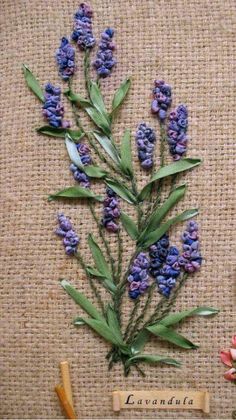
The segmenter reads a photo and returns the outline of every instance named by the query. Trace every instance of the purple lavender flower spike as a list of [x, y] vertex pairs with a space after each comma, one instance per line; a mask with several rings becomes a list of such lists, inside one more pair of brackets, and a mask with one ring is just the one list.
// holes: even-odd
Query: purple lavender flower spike
[[176, 284], [176, 280], [180, 274], [180, 267], [178, 263], [179, 253], [178, 249], [174, 246], [169, 247], [169, 237], [165, 233], [161, 239], [154, 244], [149, 248], [150, 266], [149, 272], [155, 279], [158, 287], [159, 293], [163, 295], [168, 298], [172, 290]]
[[136, 141], [138, 152], [139, 161], [141, 162], [141, 166], [146, 170], [149, 170], [153, 165], [153, 161], [154, 143], [156, 142], [156, 138], [154, 130], [150, 127], [145, 124], [146, 123], [141, 123], [138, 127], [135, 138], [136, 138]]
[[107, 197], [105, 199], [103, 203], [103, 217], [101, 221], [101, 224], [105, 227], [107, 231], [115, 233], [118, 232], [119, 228], [119, 224], [117, 222], [118, 217], [119, 219], [120, 213], [119, 202], [117, 196], [117, 195], [112, 189], [108, 187], [106, 190]]
[[96, 42], [92, 32], [92, 17], [93, 13], [91, 8], [88, 4], [84, 3], [80, 3], [79, 9], [74, 16], [74, 29], [71, 38], [77, 43], [78, 47], [82, 50], [90, 49], [94, 46], [95, 42]]
[[43, 115], [50, 125], [54, 127], [61, 127], [66, 128], [70, 127], [70, 123], [67, 121], [63, 121], [64, 113], [64, 108], [60, 101], [61, 101], [61, 89], [58, 87], [53, 86], [51, 83], [47, 83], [45, 87], [45, 91], [44, 98], [45, 99], [43, 107]]
[[67, 81], [72, 76], [73, 76], [75, 69], [75, 50], [71, 45], [66, 37], [61, 38], [61, 44], [59, 48], [56, 52], [56, 59], [59, 69], [59, 73], [63, 80]]
[[155, 83], [155, 86], [153, 90], [153, 100], [151, 105], [151, 109], [152, 113], [157, 115], [162, 122], [164, 121], [167, 115], [167, 111], [171, 104], [172, 99], [171, 96], [171, 87], [167, 84], [166, 84], [164, 80], [155, 80], [154, 85]]
[[188, 126], [188, 113], [187, 109], [185, 105], [181, 104], [175, 110], [170, 113], [169, 117], [169, 121], [167, 135], [167, 141], [169, 145], [169, 149], [172, 156], [174, 160], [179, 160], [186, 152], [187, 148], [188, 138], [186, 134]]
[[145, 293], [149, 286], [148, 278], [149, 264], [149, 260], [147, 256], [144, 252], [140, 252], [137, 256], [133, 262], [128, 278], [129, 286], [129, 296], [131, 299], [135, 299], [140, 296], [140, 295]]
[[55, 233], [59, 236], [63, 238], [63, 244], [67, 255], [74, 255], [77, 251], [78, 246], [79, 242], [80, 241], [78, 236], [74, 230], [70, 221], [64, 214], [60, 213], [58, 216], [59, 228], [56, 229]]
[[198, 231], [198, 224], [194, 221], [190, 221], [187, 226], [187, 227], [182, 236], [183, 247], [183, 251], [184, 251], [179, 259], [179, 265], [188, 273], [193, 273], [199, 270], [201, 266], [202, 262], [202, 257], [199, 248], [200, 248], [198, 238], [199, 238]]
[[114, 34], [114, 30], [110, 28], [108, 28], [102, 33], [101, 38], [101, 40], [99, 44], [99, 49], [95, 60], [93, 63], [93, 65], [97, 72], [98, 76], [105, 78], [105, 77], [109, 76], [114, 65], [115, 65], [117, 61], [113, 57], [113, 50], [115, 49], [115, 45], [113, 41], [112, 40]]
[[[84, 188], [90, 188], [90, 180], [86, 173], [79, 169], [76, 165], [72, 163], [70, 166], [70, 169], [73, 174], [75, 180]], [[82, 162], [85, 166], [92, 164], [92, 160], [90, 154], [90, 150], [88, 146], [85, 144], [79, 143], [76, 145]]]

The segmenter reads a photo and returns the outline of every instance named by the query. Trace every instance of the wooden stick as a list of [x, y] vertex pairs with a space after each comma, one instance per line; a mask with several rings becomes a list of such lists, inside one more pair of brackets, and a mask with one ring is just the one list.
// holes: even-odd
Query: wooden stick
[[74, 411], [69, 402], [66, 396], [65, 390], [61, 384], [60, 384], [55, 387], [56, 394], [57, 392], [58, 397], [68, 419], [71, 419], [76, 420], [76, 416]]
[[66, 361], [62, 361], [61, 363], [60, 361], [60, 366], [62, 378], [63, 387], [67, 398], [72, 408], [73, 408], [73, 402], [71, 385], [69, 367], [69, 363]]

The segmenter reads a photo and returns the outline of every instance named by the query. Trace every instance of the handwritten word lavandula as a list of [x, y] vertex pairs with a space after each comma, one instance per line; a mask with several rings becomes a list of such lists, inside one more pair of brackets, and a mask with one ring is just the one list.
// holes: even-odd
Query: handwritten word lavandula
[[131, 265], [130, 273], [128, 277], [129, 287], [129, 297], [133, 299], [136, 299], [140, 294], [144, 294], [147, 289], [148, 289], [149, 285], [148, 278], [149, 280], [148, 270], [149, 272], [149, 260], [147, 256], [144, 252], [140, 252], [133, 262], [132, 267]]
[[156, 80], [154, 83], [155, 86], [153, 90], [153, 100], [151, 106], [152, 113], [156, 114], [159, 117], [160, 121], [164, 121], [167, 115], [167, 109], [170, 107], [172, 99], [171, 96], [171, 87], [167, 84], [166, 84], [164, 80]]
[[138, 127], [135, 138], [136, 138], [136, 142], [138, 151], [138, 157], [142, 167], [147, 170], [150, 169], [153, 165], [153, 158], [154, 144], [156, 140], [156, 138], [154, 130], [150, 127], [145, 124], [146, 123], [141, 123]]
[[57, 51], [56, 52], [56, 59], [59, 69], [59, 73], [63, 80], [67, 81], [74, 74], [75, 68], [75, 50], [69, 42], [70, 41], [66, 38], [64, 36], [61, 40], [61, 44]]
[[90, 49], [94, 46], [95, 42], [95, 39], [92, 32], [92, 17], [93, 13], [91, 7], [87, 4], [82, 2], [79, 8], [74, 17], [74, 29], [71, 38], [77, 43], [78, 47], [82, 50]]
[[170, 113], [169, 118], [168, 130], [167, 134], [168, 134], [167, 140], [169, 145], [169, 149], [172, 156], [174, 160], [179, 160], [186, 152], [188, 139], [186, 134], [188, 125], [188, 113], [187, 109], [185, 105], [181, 104], [175, 110]]
[[58, 216], [59, 228], [56, 229], [55, 233], [59, 236], [63, 238], [63, 244], [65, 248], [65, 251], [67, 255], [74, 255], [77, 251], [78, 246], [79, 242], [79, 238], [75, 231], [74, 231], [71, 223], [68, 217], [64, 216], [61, 212]]
[[108, 187], [106, 190], [107, 195], [103, 203], [103, 217], [101, 222], [104, 227], [105, 227], [107, 231], [115, 233], [119, 230], [119, 225], [117, 222], [118, 217], [119, 218], [120, 214], [119, 201], [117, 197], [117, 195], [112, 189]]
[[99, 49], [97, 53], [96, 59], [93, 63], [98, 75], [104, 78], [108, 76], [109, 76], [113, 67], [116, 63], [116, 59], [113, 56], [113, 50], [115, 49], [115, 45], [113, 41], [112, 40], [114, 34], [114, 30], [110, 28], [108, 28], [102, 33], [101, 38], [101, 40], [99, 44]]
[[63, 121], [64, 113], [64, 108], [62, 104], [61, 103], [61, 89], [58, 87], [53, 86], [51, 83], [47, 83], [45, 87], [44, 101], [43, 110], [43, 115], [50, 125], [54, 127], [59, 127], [68, 128], [71, 124], [67, 121]]

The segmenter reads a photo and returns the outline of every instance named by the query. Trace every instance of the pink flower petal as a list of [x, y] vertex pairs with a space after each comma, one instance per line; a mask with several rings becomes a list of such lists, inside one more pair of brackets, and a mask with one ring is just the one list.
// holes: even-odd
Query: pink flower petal
[[222, 351], [220, 352], [220, 356], [222, 363], [223, 363], [228, 366], [231, 367], [232, 367], [232, 359], [230, 351]]
[[232, 338], [232, 344], [235, 348], [236, 346], [236, 336], [235, 334]]
[[231, 347], [230, 351], [232, 360], [235, 361], [236, 361], [236, 349], [232, 349]]
[[225, 371], [224, 378], [227, 380], [232, 381], [236, 381], [236, 370], [235, 368], [231, 368], [231, 369], [226, 372]]

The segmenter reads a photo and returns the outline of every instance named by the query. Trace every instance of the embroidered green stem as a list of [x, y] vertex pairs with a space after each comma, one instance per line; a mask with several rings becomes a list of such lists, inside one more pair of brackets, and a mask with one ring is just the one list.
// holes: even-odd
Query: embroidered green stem
[[76, 258], [80, 264], [86, 275], [89, 281], [90, 286], [95, 295], [104, 315], [106, 313], [104, 304], [101, 297], [100, 293], [98, 289], [94, 283], [93, 280], [89, 274], [86, 269], [86, 265], [84, 261], [82, 256], [78, 250], [77, 253], [75, 255]]
[[90, 50], [88, 49], [86, 49], [84, 56], [84, 71], [85, 85], [88, 92], [89, 94], [90, 90], [90, 83], [91, 85], [90, 76]]
[[119, 229], [117, 234], [118, 246], [118, 259], [117, 276], [117, 283], [119, 283], [122, 271], [122, 265], [123, 247], [123, 240]]
[[137, 311], [140, 305], [140, 298], [137, 298], [134, 303], [132, 311], [130, 315], [129, 321], [127, 325], [126, 329], [123, 337], [125, 341], [129, 333], [132, 326], [133, 321]]

